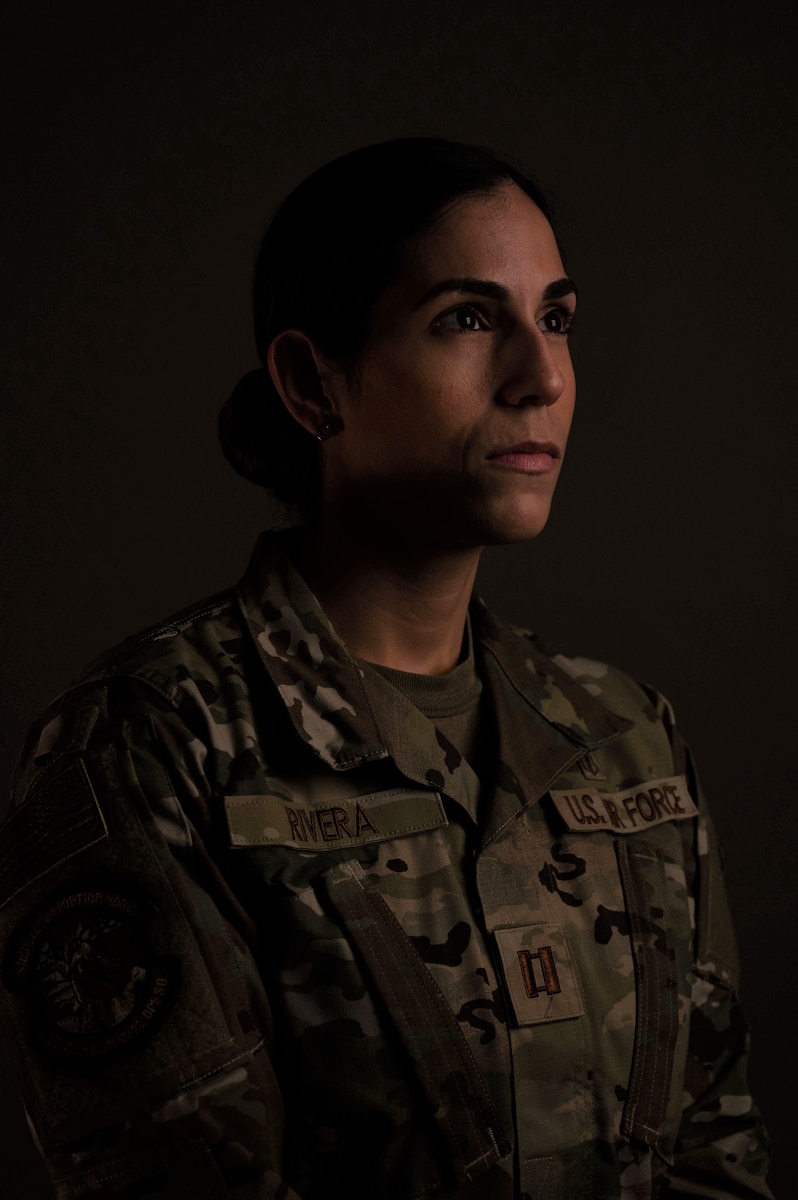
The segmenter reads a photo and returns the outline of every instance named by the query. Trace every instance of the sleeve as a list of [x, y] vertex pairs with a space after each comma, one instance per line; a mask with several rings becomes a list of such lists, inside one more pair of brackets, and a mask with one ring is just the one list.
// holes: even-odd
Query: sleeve
[[683, 1115], [663, 1197], [701, 1197], [723, 1200], [772, 1197], [766, 1182], [769, 1159], [769, 1145], [762, 1118], [749, 1092], [746, 1079], [750, 1033], [738, 1000], [739, 974], [737, 949], [723, 878], [720, 854], [712, 823], [690, 753], [674, 724], [669, 705], [661, 701], [661, 714], [669, 730], [677, 774], [685, 774], [699, 809], [690, 856], [694, 865], [693, 887], [694, 913], [693, 976]]
[[60, 1200], [195, 1197], [199, 1200], [300, 1200], [282, 1178], [284, 1113], [273, 1063], [274, 1035], [270, 1007], [257, 962], [253, 924], [226, 884], [208, 844], [215, 830], [190, 820], [208, 800], [200, 763], [207, 750], [172, 716], [141, 706], [120, 721], [107, 718], [107, 694], [64, 705], [46, 724], [28, 755], [13, 808], [0, 835], [0, 1003], [6, 1035], [20, 1075], [28, 1117]]

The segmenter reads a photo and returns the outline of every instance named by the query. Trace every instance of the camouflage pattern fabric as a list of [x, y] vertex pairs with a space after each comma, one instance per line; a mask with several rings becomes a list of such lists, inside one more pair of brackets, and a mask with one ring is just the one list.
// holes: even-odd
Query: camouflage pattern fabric
[[554, 654], [530, 634], [497, 621], [475, 600], [471, 614], [492, 770], [480, 781], [454, 745], [376, 671], [355, 662], [280, 549], [279, 536], [263, 537], [241, 586], [169, 621], [108, 655], [54, 704], [31, 732], [15, 781], [14, 804], [0, 837], [0, 919], [3, 1018], [23, 1084], [30, 1120], [61, 1199], [234, 1197], [238, 1200], [406, 1200], [418, 1196], [473, 1200], [646, 1200], [655, 1196], [766, 1197], [766, 1137], [745, 1083], [747, 1030], [736, 1000], [737, 964], [714, 840], [694, 771], [665, 701], [608, 667]]

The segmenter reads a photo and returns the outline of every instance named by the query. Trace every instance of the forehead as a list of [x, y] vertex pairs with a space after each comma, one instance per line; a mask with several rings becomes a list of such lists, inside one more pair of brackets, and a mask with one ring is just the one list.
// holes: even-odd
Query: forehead
[[510, 287], [539, 283], [543, 286], [564, 274], [561, 258], [551, 226], [542, 212], [526, 194], [512, 183], [489, 195], [466, 196], [458, 200], [421, 235], [409, 247], [397, 285], [434, 284], [437, 279], [449, 277], [470, 277], [495, 280]]

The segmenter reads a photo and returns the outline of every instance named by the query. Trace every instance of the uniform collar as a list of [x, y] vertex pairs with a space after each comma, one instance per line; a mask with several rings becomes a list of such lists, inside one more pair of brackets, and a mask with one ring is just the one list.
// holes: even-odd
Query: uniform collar
[[[391, 757], [403, 773], [427, 786], [439, 786], [460, 801], [450, 750], [435, 737], [434, 728], [377, 673], [361, 667], [335, 632], [314, 595], [282, 549], [289, 534], [262, 533], [238, 590], [239, 603], [262, 661], [287, 710], [298, 735], [321, 760], [338, 771]], [[513, 714], [509, 724], [518, 731], [508, 748], [511, 759], [518, 760], [521, 741], [530, 741], [530, 708], [536, 717], [540, 783], [553, 762], [570, 762], [624, 732], [633, 723], [611, 712], [572, 678], [528, 636], [492, 615], [478, 599], [470, 608], [477, 663], [486, 673], [485, 683], [501, 716]]]
[[559, 662], [545, 651], [534, 635], [510, 625], [489, 611], [480, 599], [475, 598], [471, 604], [472, 626], [483, 652], [491, 656], [515, 692], [534, 708], [547, 725], [578, 747], [591, 751], [630, 728], [634, 723], [614, 713], [593, 696], [564, 669]]
[[285, 706], [299, 736], [321, 760], [336, 769], [347, 769], [389, 755], [372, 712], [361, 669], [333, 629], [314, 594], [290, 562], [282, 547], [291, 536], [290, 530], [283, 534], [263, 533], [257, 541], [247, 570], [237, 589], [240, 606], [263, 663]]

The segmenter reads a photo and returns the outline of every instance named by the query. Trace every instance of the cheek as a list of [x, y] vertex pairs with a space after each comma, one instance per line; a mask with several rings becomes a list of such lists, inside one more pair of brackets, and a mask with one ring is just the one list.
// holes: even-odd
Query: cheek
[[415, 442], [413, 435], [426, 430], [454, 434], [467, 426], [468, 416], [473, 413], [475, 390], [473, 380], [459, 379], [456, 372], [426, 370], [424, 362], [413, 362], [410, 354], [411, 363], [391, 365], [391, 369], [372, 373], [370, 378], [364, 381], [364, 393], [361, 399], [361, 415], [371, 414], [371, 420], [387, 433], [402, 432]]
[[570, 424], [574, 411], [575, 406], [576, 390], [572, 373], [570, 377], [567, 381], [566, 386], [558, 403], [562, 416], [563, 423]]
[[383, 350], [375, 349], [362, 371], [358, 401], [352, 412], [352, 420], [356, 422], [357, 454], [365, 467], [369, 458], [379, 457], [382, 469], [390, 462], [408, 466], [424, 464], [440, 470], [447, 461], [459, 470], [472, 442], [481, 438], [491, 405], [494, 386], [490, 364], [479, 345], [421, 345], [415, 340]]

